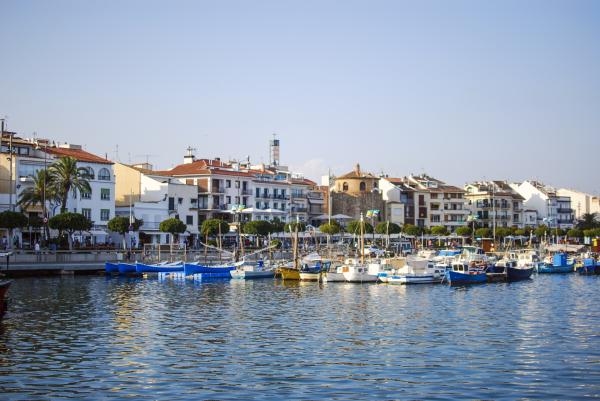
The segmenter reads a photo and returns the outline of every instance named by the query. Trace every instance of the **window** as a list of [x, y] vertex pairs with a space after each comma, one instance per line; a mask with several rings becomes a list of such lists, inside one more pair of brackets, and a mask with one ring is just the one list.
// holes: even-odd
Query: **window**
[[109, 170], [107, 168], [103, 168], [99, 170], [98, 176], [98, 180], [110, 181], [111, 177]]
[[260, 209], [260, 202], [257, 201], [255, 205], [256, 207], [256, 209]]
[[276, 202], [273, 203], [273, 208], [276, 209], [278, 209], [278, 203]]
[[183, 202], [183, 198], [179, 197], [178, 199], [178, 203], [180, 206]]
[[348, 183], [346, 182], [344, 182], [342, 186], [342, 190], [345, 192], [348, 191]]
[[226, 180], [226, 188], [231, 188], [231, 180]]
[[101, 200], [110, 200], [110, 189], [106, 188], [101, 188]]
[[187, 215], [186, 218], [186, 224], [189, 225], [193, 225], [193, 215]]
[[258, 197], [260, 197], [260, 188], [257, 187], [255, 190], [256, 194], [255, 196]]
[[361, 182], [359, 186], [360, 191], [366, 191], [366, 184], [365, 182]]
[[91, 209], [87, 208], [82, 208], [81, 211], [82, 215], [88, 219], [91, 220]]
[[242, 188], [244, 191], [247, 190], [247, 183], [248, 182], [244, 181], [242, 183]]
[[168, 200], [168, 210], [173, 211], [171, 210], [175, 210], [175, 201], [174, 197], [169, 197]]
[[436, 193], [431, 193], [430, 196], [431, 199], [436, 199], [438, 198], [438, 194]]
[[110, 210], [108, 209], [101, 209], [100, 213], [101, 221], [108, 221], [110, 218]]
[[83, 170], [85, 177], [85, 178], [94, 180], [93, 179], [95, 178], [95, 174], [94, 170], [90, 167], [84, 167]]
[[226, 202], [227, 204], [231, 204], [231, 196], [226, 196]]
[[81, 199], [91, 199], [91, 191], [89, 192], [85, 191], [81, 191], [80, 193], [81, 197]]

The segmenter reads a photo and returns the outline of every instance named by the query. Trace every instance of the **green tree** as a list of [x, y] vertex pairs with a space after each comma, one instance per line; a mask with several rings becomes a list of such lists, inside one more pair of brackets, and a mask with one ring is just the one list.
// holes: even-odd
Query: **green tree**
[[583, 231], [579, 229], [575, 228], [568, 230], [567, 235], [568, 237], [573, 238], [582, 238], [583, 236]]
[[280, 220], [280, 219], [276, 217], [271, 222], [272, 227], [272, 231], [270, 232], [277, 233], [284, 232], [285, 230], [285, 223]]
[[475, 230], [475, 236], [478, 238], [490, 238], [492, 235], [492, 233], [490, 229], [488, 228], [479, 228]]
[[0, 213], [0, 228], [8, 229], [9, 233], [8, 244], [9, 249], [12, 249], [14, 229], [19, 228], [25, 227], [27, 225], [28, 221], [27, 217], [21, 213], [8, 210]]
[[515, 235], [518, 236], [527, 236], [528, 234], [526, 230], [524, 229], [519, 229], [515, 230]]
[[[290, 222], [292, 223], [285, 224], [284, 231], [287, 232], [291, 233], [295, 232], [297, 226], [297, 228], [298, 232], [302, 232], [306, 230], [306, 224], [302, 222]], [[272, 227], [270, 232], [274, 232]]]
[[471, 228], [466, 226], [461, 226], [456, 229], [455, 233], [460, 236], [470, 236], [472, 231], [471, 232]]
[[[361, 224], [359, 220], [355, 220], [349, 222], [346, 228], [346, 232], [358, 235], [360, 235], [360, 224]], [[369, 234], [373, 233], [373, 227], [367, 222], [363, 222], [364, 226], [364, 232]]]
[[91, 192], [91, 188], [88, 180], [90, 176], [89, 172], [86, 168], [77, 166], [77, 160], [71, 156], [62, 157], [51, 165], [48, 170], [51, 177], [52, 190], [56, 193], [56, 195], [61, 201], [61, 214], [65, 212], [67, 207], [67, 201], [70, 191]]
[[586, 213], [582, 215], [577, 224], [577, 228], [582, 229], [580, 230], [592, 229], [600, 227], [600, 219], [597, 213]]
[[550, 230], [548, 226], [544, 225], [539, 225], [534, 231], [534, 233], [538, 239], [550, 234]]
[[440, 236], [444, 236], [448, 234], [448, 230], [443, 226], [435, 226], [431, 228], [431, 232], [433, 235]]
[[130, 224], [129, 217], [121, 216], [117, 216], [108, 221], [107, 228], [111, 231], [120, 234], [122, 237], [123, 245], [123, 249], [127, 249], [125, 235], [129, 230], [131, 224], [132, 231], [138, 231], [141, 226], [143, 225], [143, 221], [135, 218], [134, 219], [133, 223]]
[[331, 223], [325, 223], [320, 226], [319, 225], [319, 230], [323, 233], [328, 235], [329, 236], [338, 234], [341, 230], [341, 227], [337, 221], [333, 220], [332, 219]]
[[510, 228], [506, 227], [500, 227], [496, 229], [496, 237], [503, 239], [504, 238], [511, 235], [512, 234], [512, 230]]
[[398, 224], [389, 222], [381, 222], [377, 224], [375, 228], [375, 232], [379, 234], [397, 234], [401, 232], [401, 228]]
[[421, 235], [422, 231], [422, 229], [414, 225], [410, 224], [406, 224], [403, 228], [403, 231], [406, 235], [415, 236]]
[[230, 228], [229, 224], [225, 221], [220, 219], [210, 219], [204, 221], [201, 226], [200, 233], [206, 237], [219, 235], [219, 233], [223, 235], [229, 232]]
[[159, 231], [171, 234], [171, 244], [173, 244], [176, 235], [181, 234], [185, 232], [187, 228], [186, 224], [177, 218], [169, 218], [162, 221], [159, 225]]
[[263, 220], [256, 220], [245, 223], [243, 226], [243, 232], [246, 234], [261, 236], [266, 236], [272, 232], [273, 228], [270, 222]]
[[50, 228], [58, 230], [61, 235], [64, 231], [69, 235], [67, 236], [70, 251], [73, 247], [72, 238], [73, 233], [79, 231], [85, 231], [90, 230], [92, 226], [92, 222], [82, 214], [78, 213], [64, 212], [49, 219], [48, 223]]

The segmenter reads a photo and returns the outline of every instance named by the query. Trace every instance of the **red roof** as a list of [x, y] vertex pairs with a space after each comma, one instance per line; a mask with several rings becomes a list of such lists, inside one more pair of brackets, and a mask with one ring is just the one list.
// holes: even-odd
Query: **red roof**
[[218, 167], [227, 166], [227, 165], [221, 162], [212, 160], [206, 160], [197, 160], [191, 163], [180, 164], [169, 170], [153, 171], [152, 174], [168, 176], [177, 176], [200, 175], [211, 175], [215, 174], [237, 176], [254, 177], [254, 174], [243, 171], [226, 170]]
[[72, 157], [79, 161], [103, 164], [113, 164], [113, 162], [109, 160], [95, 155], [81, 149], [74, 149], [55, 147], [50, 147], [52, 148], [47, 148], [47, 152], [51, 154], [55, 155], [59, 157]]

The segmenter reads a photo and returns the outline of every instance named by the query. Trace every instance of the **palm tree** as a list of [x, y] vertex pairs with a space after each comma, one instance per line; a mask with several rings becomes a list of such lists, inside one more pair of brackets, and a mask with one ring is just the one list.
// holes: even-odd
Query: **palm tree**
[[597, 228], [600, 224], [597, 213], [586, 213], [582, 215], [581, 216], [577, 225], [578, 228], [584, 230]]
[[[47, 170], [38, 170], [35, 175], [30, 177], [33, 179], [33, 185], [26, 188], [21, 192], [17, 203], [23, 210], [32, 207], [36, 207], [38, 204], [42, 206], [43, 213], [43, 217], [47, 217], [47, 203], [50, 203], [51, 206], [59, 202], [59, 200], [52, 186], [52, 177]], [[44, 225], [46, 232], [46, 238], [48, 238], [49, 234], [47, 225]]]
[[62, 157], [51, 165], [49, 169], [49, 172], [52, 177], [51, 181], [53, 190], [55, 191], [57, 196], [61, 201], [61, 213], [66, 212], [68, 195], [71, 190], [77, 190], [81, 192], [90, 192], [91, 188], [88, 179], [90, 176], [88, 171], [86, 168], [77, 166], [77, 159], [67, 156], [66, 157]]

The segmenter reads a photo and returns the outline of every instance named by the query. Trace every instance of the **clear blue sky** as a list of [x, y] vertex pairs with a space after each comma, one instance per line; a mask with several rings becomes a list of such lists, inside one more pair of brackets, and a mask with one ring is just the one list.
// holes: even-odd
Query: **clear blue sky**
[[336, 174], [349, 171], [358, 160], [365, 170], [398, 176], [425, 171], [456, 186], [481, 177], [514, 180], [537, 178], [550, 184], [599, 192], [600, 106], [600, 1], [295, 1], [192, 1], [188, 2], [114, 1], [0, 1], [0, 115], [7, 116], [9, 130], [83, 144], [88, 150], [114, 158], [117, 143], [122, 161], [139, 161], [148, 153], [152, 162], [163, 169], [180, 162], [188, 145], [198, 148], [199, 157], [250, 157], [255, 161], [268, 161], [268, 140], [275, 131], [282, 142], [282, 161], [316, 179], [331, 167]]

